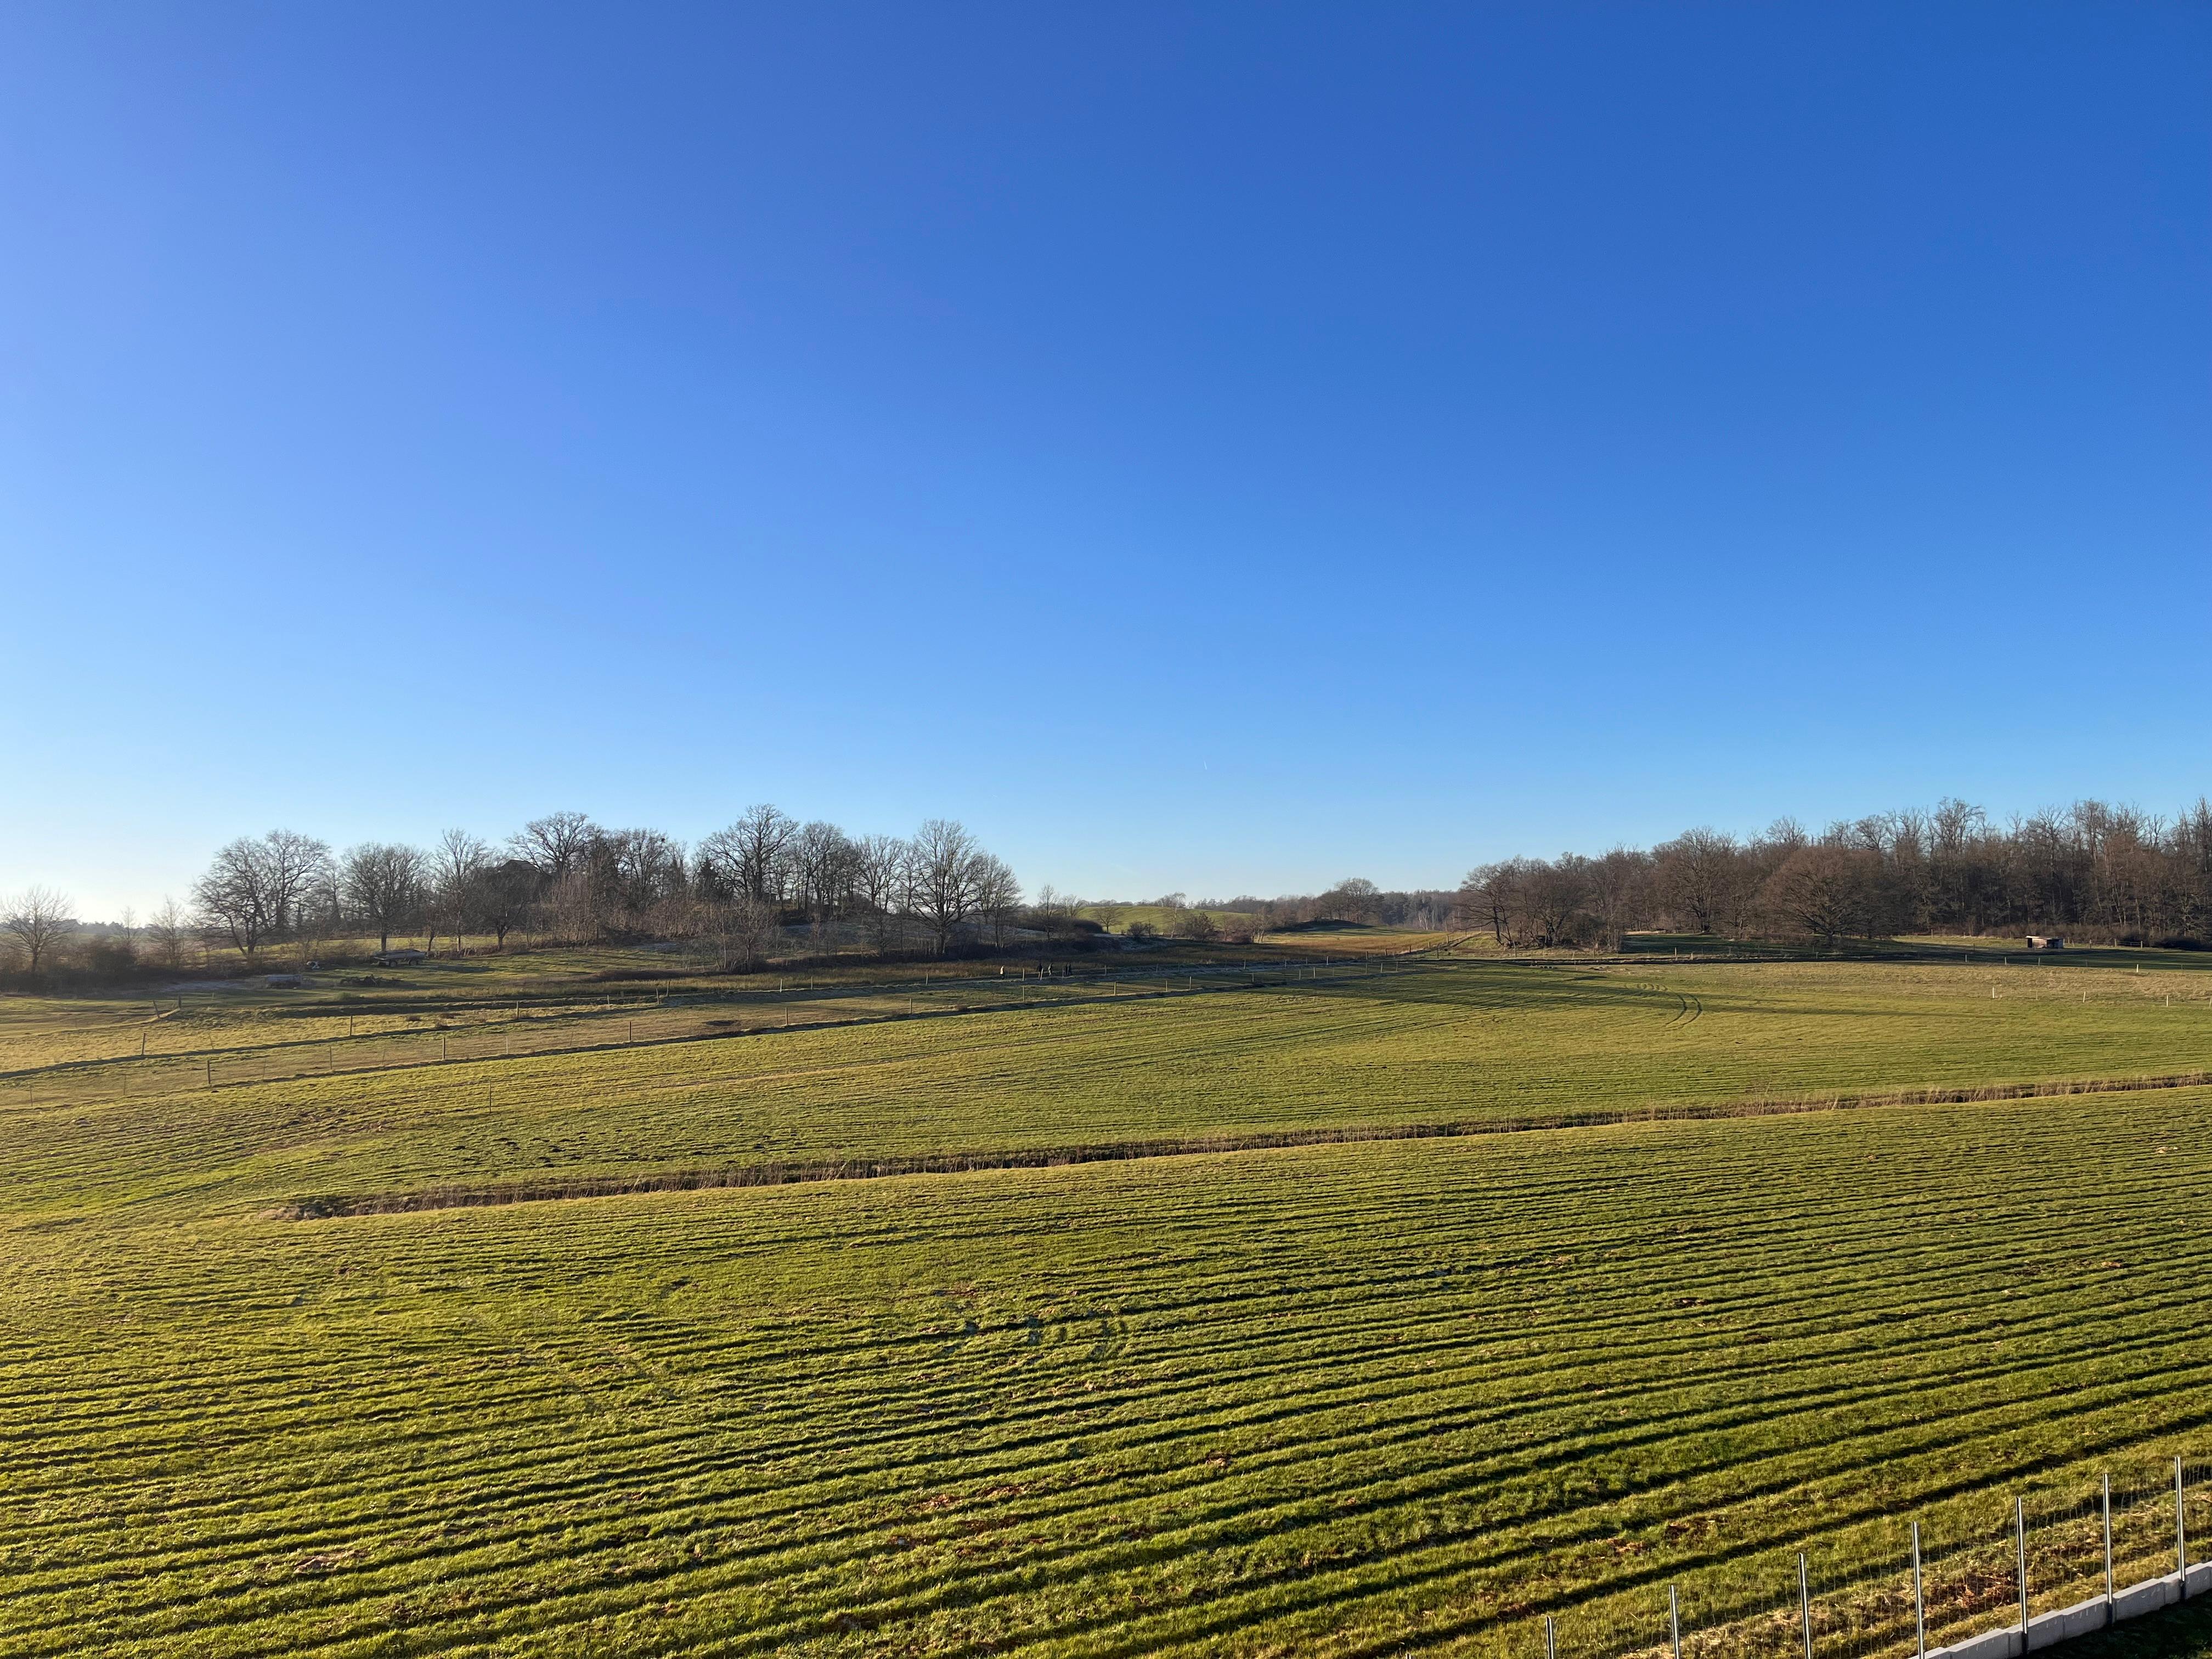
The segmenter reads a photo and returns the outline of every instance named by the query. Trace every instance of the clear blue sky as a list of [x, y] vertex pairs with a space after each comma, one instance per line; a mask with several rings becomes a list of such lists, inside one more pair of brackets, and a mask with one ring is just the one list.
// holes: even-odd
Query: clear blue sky
[[1386, 884], [1449, 883], [1481, 858], [1857, 813], [1958, 792], [2002, 812], [2096, 793], [2166, 811], [2211, 787], [2212, 9], [2202, 5], [1385, 7], [126, 5], [11, 4], [0, 28], [0, 890], [52, 881], [94, 915], [183, 890], [216, 842], [281, 823], [346, 842], [507, 828], [555, 806], [696, 837], [761, 799], [865, 831], [957, 816], [1037, 883], [1101, 894], [1279, 892], [1362, 872]]

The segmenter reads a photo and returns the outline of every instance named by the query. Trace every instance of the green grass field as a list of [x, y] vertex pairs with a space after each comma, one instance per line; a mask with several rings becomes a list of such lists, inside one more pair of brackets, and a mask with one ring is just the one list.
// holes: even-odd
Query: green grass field
[[[2212, 1447], [2212, 1340], [2203, 1328], [2212, 1089], [2185, 1087], [1307, 1146], [1078, 1164], [289, 1219], [304, 1199], [510, 1198], [576, 1180], [1423, 1125], [1482, 1128], [1534, 1117], [2169, 1074], [2212, 1066], [2212, 975], [1818, 963], [1572, 969], [1504, 964], [94, 1100], [0, 1099], [0, 1652], [211, 1654], [1537, 1652], [1548, 1612], [1571, 1653], [1656, 1624], [1673, 1579], [1695, 1617], [1794, 1591], [1794, 1550], [1813, 1549], [1824, 1640], [1893, 1638], [1905, 1515], [1928, 1522], [1940, 1616], [1957, 1621], [2002, 1603], [2001, 1488], [2071, 1502], [2100, 1467], [2154, 1487], [2160, 1458]], [[2155, 1571], [2172, 1518], [2126, 1509], [2122, 1554]], [[2060, 1550], [2038, 1605], [2088, 1593]]]
[[315, 974], [306, 988], [272, 988], [263, 975], [119, 994], [58, 998], [0, 997], [0, 1079], [26, 1071], [140, 1057], [234, 1054], [356, 1037], [504, 1029], [520, 1020], [542, 1033], [548, 1022], [586, 1022], [604, 1014], [661, 1020], [669, 1030], [681, 1014], [696, 1028], [708, 1013], [738, 1014], [750, 1026], [804, 1023], [915, 1006], [927, 1009], [1047, 994], [1076, 994], [1157, 976], [1247, 966], [1267, 979], [1310, 973], [1318, 961], [1352, 955], [1326, 940], [1295, 939], [1279, 947], [1203, 948], [1184, 941], [1160, 941], [1139, 949], [1059, 950], [1006, 961], [880, 962], [861, 957], [732, 974], [707, 973], [649, 949], [568, 949]]

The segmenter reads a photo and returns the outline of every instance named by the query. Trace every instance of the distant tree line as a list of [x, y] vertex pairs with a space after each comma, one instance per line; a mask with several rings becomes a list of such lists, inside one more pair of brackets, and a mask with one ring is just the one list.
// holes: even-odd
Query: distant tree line
[[1454, 890], [1389, 890], [1350, 878], [1316, 895], [1192, 901], [1176, 892], [1137, 906], [1085, 903], [1047, 887], [1028, 905], [1012, 871], [957, 823], [932, 819], [910, 836], [860, 836], [760, 805], [691, 847], [655, 830], [604, 828], [576, 811], [547, 814], [496, 844], [456, 829], [428, 848], [374, 841], [337, 851], [314, 837], [281, 829], [220, 848], [183, 907], [167, 901], [146, 921], [86, 927], [71, 917], [66, 896], [40, 885], [0, 901], [0, 965], [36, 979], [64, 960], [104, 976], [141, 966], [179, 969], [193, 949], [223, 948], [252, 960], [272, 945], [307, 947], [362, 938], [502, 945], [513, 936], [578, 944], [642, 939], [695, 941], [726, 969], [757, 965], [796, 927], [825, 951], [859, 942], [888, 955], [1006, 944], [1018, 926], [1068, 940], [1118, 924], [1134, 937], [1161, 932], [1200, 942], [1246, 942], [1260, 933], [1336, 923], [1480, 930], [1509, 946], [1613, 950], [1632, 930], [1836, 943], [1915, 933], [2065, 933], [2090, 942], [2194, 947], [2212, 941], [2212, 805], [2203, 799], [2171, 820], [2093, 800], [1996, 824], [1981, 808], [1948, 799], [1931, 810], [1891, 811], [1810, 833], [1787, 818], [1747, 840], [1701, 827], [1650, 848], [1502, 860], [1478, 866]]
[[[1385, 890], [1364, 878], [1350, 878], [1319, 894], [1287, 896], [1265, 899], [1246, 895], [1229, 899], [1189, 900], [1180, 891], [1144, 902], [1141, 908], [1170, 912], [1164, 929], [1169, 934], [1202, 939], [1214, 938], [1248, 939], [1257, 933], [1330, 922], [1439, 930], [1453, 926], [1458, 901], [1453, 890]], [[1122, 908], [1092, 906], [1093, 912]]]
[[1834, 823], [1815, 836], [1787, 818], [1749, 840], [1698, 828], [1650, 849], [1501, 860], [1471, 870], [1456, 894], [1458, 924], [1517, 946], [1617, 949], [1628, 931], [1658, 929], [1735, 938], [1781, 938], [1827, 944], [1914, 934], [2067, 933], [2089, 942], [2196, 948], [2212, 939], [2212, 806], [2203, 799], [2172, 820], [2092, 800], [1995, 824], [1983, 810], [1959, 800]]
[[325, 842], [286, 830], [238, 840], [220, 849], [192, 891], [194, 922], [249, 957], [270, 943], [374, 935], [383, 949], [397, 936], [459, 945], [472, 935], [500, 946], [515, 932], [575, 944], [636, 939], [708, 940], [728, 968], [756, 964], [785, 926], [809, 923], [827, 936], [840, 924], [861, 930], [880, 951], [920, 944], [941, 955], [971, 933], [1005, 935], [1022, 908], [1022, 892], [1012, 870], [957, 823], [933, 818], [909, 837], [852, 836], [826, 822], [805, 823], [764, 804], [690, 848], [658, 830], [603, 828], [580, 812], [560, 811], [531, 821], [499, 847], [458, 829], [426, 848], [372, 841], [335, 854]]
[[909, 836], [851, 836], [828, 822], [802, 823], [773, 805], [758, 805], [691, 848], [658, 830], [604, 828], [578, 811], [549, 813], [496, 845], [464, 830], [448, 830], [429, 847], [374, 841], [337, 850], [313, 836], [283, 829], [234, 841], [217, 850], [183, 907], [167, 901], [145, 923], [87, 928], [70, 916], [64, 896], [41, 886], [0, 905], [0, 950], [34, 976], [52, 967], [72, 938], [83, 967], [106, 973], [137, 965], [179, 969], [195, 949], [232, 951], [250, 961], [280, 945], [305, 957], [359, 939], [461, 949], [471, 939], [501, 947], [514, 935], [577, 945], [644, 939], [696, 941], [726, 969], [757, 965], [793, 927], [805, 929], [826, 950], [858, 939], [883, 952], [945, 954], [984, 941], [1002, 944], [1024, 916], [1022, 890], [1012, 870], [958, 823], [933, 818]]
[[1452, 927], [1456, 912], [1456, 895], [1450, 890], [1385, 890], [1363, 877], [1340, 881], [1326, 891], [1307, 897], [1285, 897], [1267, 901], [1232, 900], [1231, 908], [1254, 905], [1265, 927], [1274, 930], [1328, 921], [1439, 931]]

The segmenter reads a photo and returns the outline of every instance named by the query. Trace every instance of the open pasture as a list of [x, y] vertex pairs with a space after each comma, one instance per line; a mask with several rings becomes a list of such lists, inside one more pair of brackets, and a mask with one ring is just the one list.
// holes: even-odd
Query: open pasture
[[557, 951], [311, 975], [305, 988], [270, 986], [266, 976], [188, 983], [150, 992], [64, 997], [0, 996], [0, 1075], [145, 1057], [234, 1055], [379, 1036], [497, 1033], [521, 1024], [542, 1033], [550, 1023], [655, 1020], [655, 1035], [697, 1035], [720, 1014], [754, 1028], [890, 1014], [1156, 989], [1188, 976], [1255, 975], [1267, 983], [1310, 976], [1358, 953], [1327, 951], [1310, 939], [1282, 946], [1206, 951], [1183, 943], [1002, 961], [915, 963], [854, 959], [728, 975], [690, 969], [647, 951]]
[[519, 1654], [1534, 1651], [1534, 1616], [1651, 1620], [1671, 1577], [1709, 1599], [1779, 1587], [1808, 1537], [1823, 1583], [1900, 1556], [1899, 1515], [1925, 1513], [1933, 1541], [1990, 1532], [1992, 1483], [2064, 1484], [2203, 1443], [2212, 1367], [2200, 1292], [2212, 1245], [2193, 1218], [2212, 1194], [2206, 1091], [1644, 1125], [299, 1223], [126, 1205], [7, 1224], [0, 1417], [12, 1443], [0, 1522], [0, 1648], [12, 1654]]
[[[726, 1171], [734, 1167], [1078, 1149], [1198, 1138], [1482, 1126], [1930, 1088], [1968, 1089], [2187, 1073], [2212, 1064], [2212, 1014], [2200, 975], [1983, 971], [1888, 964], [1804, 963], [1578, 969], [1491, 963], [1230, 991], [595, 1052], [468, 1062], [100, 1100], [0, 1090], [17, 1205], [69, 1212], [95, 1195], [240, 1209], [315, 1198], [388, 1199], [429, 1190]], [[2199, 991], [2167, 1002], [2163, 984]]]
[[1467, 937], [1464, 930], [1440, 931], [1352, 925], [1309, 926], [1260, 934], [1255, 943], [1268, 949], [1316, 951], [1347, 957], [1403, 955], [1440, 951]]
[[[2074, 1496], [2100, 1462], [2155, 1483], [2155, 1457], [2212, 1449], [2212, 1343], [2203, 1333], [2212, 1089], [2189, 1087], [1684, 1121], [1668, 1109], [2182, 1073], [2212, 1064], [2212, 1016], [2199, 975], [1834, 963], [1601, 966], [1459, 963], [1188, 994], [104, 1098], [0, 1098], [0, 1430], [10, 1441], [0, 1508], [0, 1652], [164, 1654], [1040, 1653], [1497, 1651], [1534, 1658], [1544, 1612], [1587, 1654], [1655, 1622], [1672, 1578], [1705, 1610], [1771, 1597], [1812, 1540], [1826, 1631], [1895, 1630], [1896, 1583], [1899, 1516], [1924, 1511], [1932, 1543], [2003, 1553], [1989, 1487], [2017, 1480]], [[565, 1187], [750, 1169], [1430, 1127], [1494, 1128], [1550, 1118], [1581, 1127], [854, 1181], [553, 1200]], [[532, 1198], [541, 1200], [297, 1220], [307, 1201]], [[1994, 1566], [1939, 1598], [1939, 1620], [1984, 1611], [2005, 1589]], [[2122, 1556], [2152, 1561], [2170, 1534], [2131, 1514]]]

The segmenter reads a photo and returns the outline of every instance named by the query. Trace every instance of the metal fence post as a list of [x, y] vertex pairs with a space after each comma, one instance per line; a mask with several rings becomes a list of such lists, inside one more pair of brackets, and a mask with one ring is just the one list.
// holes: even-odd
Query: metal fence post
[[1919, 1659], [1925, 1659], [1926, 1650], [1920, 1525], [1917, 1520], [1911, 1523], [1912, 1583], [1915, 1611], [1917, 1654]]
[[1554, 1619], [1548, 1614], [1545, 1619], [1546, 1659], [1557, 1659], [1557, 1652]]
[[1669, 1606], [1670, 1638], [1673, 1659], [1681, 1659], [1681, 1642], [1678, 1592], [1675, 1585], [1670, 1583], [1668, 1589]]
[[2029, 1621], [2029, 1592], [2024, 1508], [2024, 1498], [2015, 1497], [2015, 1534], [2018, 1591], [2024, 1655]]
[[2102, 1516], [2106, 1600], [2107, 1603], [2107, 1624], [2111, 1624], [2111, 1607], [2115, 1595], [2112, 1542], [2111, 1481], [2108, 1473], [2102, 1478]]
[[1798, 1559], [1801, 1599], [1801, 1615], [1804, 1659], [1814, 1659], [1814, 1639], [1809, 1595], [1809, 1580], [1807, 1554], [1801, 1551]]
[[2187, 1566], [2184, 1474], [2183, 1458], [2177, 1454], [2175, 1463], [2177, 1571], [2185, 1573]]

